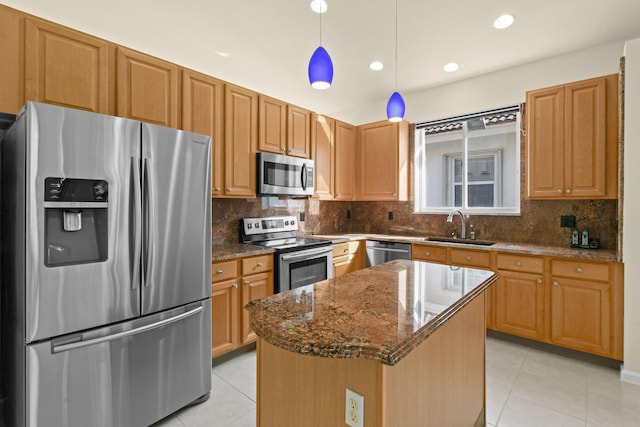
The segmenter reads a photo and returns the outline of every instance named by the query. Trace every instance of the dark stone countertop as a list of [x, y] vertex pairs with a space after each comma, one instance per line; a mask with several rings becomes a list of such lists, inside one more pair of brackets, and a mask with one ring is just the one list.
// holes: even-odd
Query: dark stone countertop
[[271, 344], [286, 350], [312, 356], [339, 358], [368, 358], [387, 365], [394, 365], [433, 333], [441, 325], [496, 281], [499, 276], [489, 271], [407, 260], [397, 260], [251, 302], [246, 307], [250, 312], [250, 325], [257, 335]]
[[257, 245], [253, 245], [238, 243], [224, 243], [222, 244], [216, 244], [212, 245], [212, 262], [231, 260], [244, 257], [266, 254], [273, 253], [273, 249], [264, 247]]

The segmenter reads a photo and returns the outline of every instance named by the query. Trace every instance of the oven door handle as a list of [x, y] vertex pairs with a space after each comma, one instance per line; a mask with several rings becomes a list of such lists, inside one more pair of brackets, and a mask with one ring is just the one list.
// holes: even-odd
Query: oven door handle
[[300, 251], [290, 254], [285, 254], [281, 255], [281, 261], [287, 261], [304, 258], [308, 258], [315, 255], [327, 255], [331, 253], [333, 249], [324, 247], [319, 249], [312, 249]]

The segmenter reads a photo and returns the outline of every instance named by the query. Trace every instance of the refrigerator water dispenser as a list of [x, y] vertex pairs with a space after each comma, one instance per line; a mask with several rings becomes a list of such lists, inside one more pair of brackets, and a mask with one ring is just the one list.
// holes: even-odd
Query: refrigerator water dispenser
[[106, 261], [108, 252], [108, 238], [107, 231], [108, 209], [108, 185], [105, 180], [58, 178], [45, 178], [45, 265], [51, 267]]

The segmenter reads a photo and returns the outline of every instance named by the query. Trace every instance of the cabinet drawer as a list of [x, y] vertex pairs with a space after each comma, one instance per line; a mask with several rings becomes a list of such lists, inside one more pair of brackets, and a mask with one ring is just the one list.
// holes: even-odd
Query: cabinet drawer
[[609, 281], [609, 268], [608, 264], [602, 263], [596, 263], [580, 261], [570, 261], [552, 260], [552, 275], [559, 276], [590, 280], [605, 281]]
[[484, 268], [491, 268], [491, 255], [489, 252], [469, 250], [459, 249], [452, 249], [450, 253], [451, 258], [450, 259], [451, 264], [457, 265], [461, 265]]
[[497, 269], [543, 274], [544, 270], [544, 258], [540, 257], [536, 257], [519, 255], [514, 255], [502, 254], [498, 253], [496, 259]]
[[231, 261], [219, 262], [212, 264], [212, 282], [217, 282], [226, 280], [237, 277], [237, 263], [236, 259]]
[[412, 258], [416, 260], [420, 260], [438, 262], [446, 262], [446, 247], [441, 247], [426, 245], [414, 244], [412, 250]]
[[242, 258], [242, 275], [253, 274], [273, 270], [274, 256], [273, 254], [265, 255], [247, 258]]
[[332, 246], [333, 253], [333, 257], [337, 257], [343, 255], [350, 254], [354, 254], [358, 252], [360, 241], [349, 241], [347, 242], [337, 243]]

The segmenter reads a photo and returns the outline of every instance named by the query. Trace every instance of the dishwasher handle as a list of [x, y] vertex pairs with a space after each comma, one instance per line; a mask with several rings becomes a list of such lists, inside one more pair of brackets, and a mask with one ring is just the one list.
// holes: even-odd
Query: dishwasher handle
[[366, 248], [368, 250], [372, 250], [388, 252], [407, 253], [411, 252], [407, 249], [402, 249], [388, 248], [380, 247], [370, 246]]

